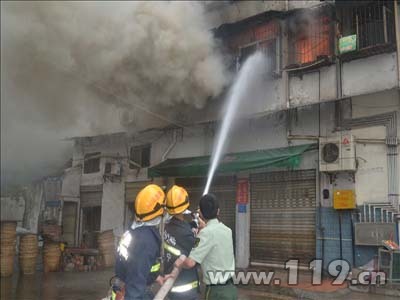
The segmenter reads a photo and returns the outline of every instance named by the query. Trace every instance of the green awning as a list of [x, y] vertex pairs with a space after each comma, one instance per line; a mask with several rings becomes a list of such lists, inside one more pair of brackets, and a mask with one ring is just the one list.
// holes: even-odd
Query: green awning
[[[284, 167], [295, 168], [299, 166], [302, 154], [306, 151], [317, 149], [317, 144], [305, 144], [307, 145], [294, 146], [288, 147], [237, 153], [226, 154], [222, 160], [217, 170], [217, 173], [225, 173], [243, 171], [247, 170], [271, 167]], [[173, 159], [169, 159], [148, 169], [148, 173], [149, 177], [160, 177], [201, 176], [206, 176], [209, 168], [210, 160], [210, 156], [203, 156], [199, 157], [181, 158]]]

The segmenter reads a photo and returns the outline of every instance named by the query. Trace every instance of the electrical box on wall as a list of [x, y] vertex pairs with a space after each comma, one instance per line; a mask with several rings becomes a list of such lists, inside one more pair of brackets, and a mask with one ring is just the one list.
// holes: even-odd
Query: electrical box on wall
[[319, 166], [321, 172], [327, 172], [350, 171], [356, 171], [356, 159], [354, 137], [348, 132], [340, 132], [336, 135], [330, 137], [320, 138], [319, 145]]
[[356, 207], [356, 199], [354, 190], [334, 190], [333, 195], [333, 199], [334, 209], [342, 210], [343, 209], [355, 209]]

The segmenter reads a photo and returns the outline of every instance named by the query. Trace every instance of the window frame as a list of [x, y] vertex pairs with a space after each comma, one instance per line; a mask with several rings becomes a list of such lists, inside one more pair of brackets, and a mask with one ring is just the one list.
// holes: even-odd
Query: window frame
[[101, 168], [100, 169], [101, 157], [101, 152], [90, 152], [92, 153], [87, 153], [84, 155], [83, 170], [83, 174], [92, 174], [99, 173]]
[[[281, 70], [280, 57], [281, 57], [280, 50], [281, 49], [280, 44], [280, 36], [276, 36], [278, 37], [273, 37], [265, 39], [258, 40], [238, 47], [237, 64], [237, 72], [240, 68], [242, 63], [245, 59], [243, 61], [241, 57], [242, 55], [242, 49], [243, 49], [255, 46], [255, 50], [247, 56], [246, 55], [246, 59], [251, 55], [257, 51], [261, 50], [261, 51], [265, 52], [268, 48], [273, 47], [275, 48], [275, 52], [273, 56], [274, 58], [273, 63], [268, 71], [270, 73], [277, 76], [281, 74]], [[260, 45], [265, 43], [269, 45], [266, 48]]]
[[[293, 30], [288, 30], [288, 63], [285, 69], [290, 69], [294, 66], [299, 66], [304, 67], [317, 65], [329, 62], [335, 56], [334, 45], [334, 31], [332, 11], [326, 8], [323, 8], [318, 11], [315, 11], [312, 16], [305, 16], [301, 15], [301, 12], [297, 13], [287, 20], [287, 22], [293, 22], [297, 23], [302, 21], [302, 18], [309, 20], [312, 19], [311, 27], [308, 28], [308, 36], [302, 31], [293, 32]], [[303, 45], [305, 49], [310, 50], [307, 52], [299, 52], [297, 48], [300, 43], [309, 44], [310, 47]], [[307, 56], [313, 57], [311, 60], [307, 60]], [[294, 27], [298, 27], [293, 25], [287, 28]], [[299, 59], [299, 57], [303, 56], [303, 59]], [[327, 39], [323, 40], [326, 35]], [[313, 39], [318, 40], [316, 43]], [[323, 45], [325, 41], [327, 45]], [[323, 52], [327, 50], [327, 54]]]
[[[151, 144], [144, 144], [146, 145], [142, 145], [134, 146], [130, 147], [129, 156], [129, 169], [137, 169], [146, 168], [150, 167], [151, 161]], [[140, 162], [137, 161], [132, 158], [134, 158], [133, 151], [137, 151], [139, 150], [140, 152]], [[148, 157], [145, 163], [143, 160], [143, 155], [144, 151], [148, 151]]]

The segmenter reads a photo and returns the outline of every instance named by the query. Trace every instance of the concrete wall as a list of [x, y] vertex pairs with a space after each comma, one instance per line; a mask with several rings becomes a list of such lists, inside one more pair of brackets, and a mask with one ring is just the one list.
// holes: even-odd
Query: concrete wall
[[103, 185], [103, 192], [100, 230], [103, 231], [113, 229], [116, 236], [122, 236], [123, 232], [123, 228], [125, 203], [124, 199], [125, 193], [125, 184], [122, 182], [105, 182]]
[[[375, 143], [361, 142], [357, 143], [356, 150], [359, 165], [356, 174], [355, 183], [357, 198], [357, 203], [360, 205], [366, 202], [387, 202], [388, 188], [387, 155], [387, 148], [383, 141], [386, 137], [386, 129], [382, 126], [375, 126], [351, 130], [355, 137], [359, 139], [373, 139], [382, 140], [382, 143]], [[352, 112], [353, 118], [372, 116], [378, 114], [395, 111], [400, 111], [400, 98], [398, 89], [384, 92], [371, 94], [352, 98]], [[398, 129], [400, 125], [398, 119]], [[398, 136], [400, 133], [398, 130]]]
[[20, 196], [15, 196], [17, 197], [1, 197], [1, 215], [0, 220], [3, 221], [17, 221], [19, 222], [23, 220], [24, 213], [25, 209], [25, 202], [24, 198]]
[[60, 198], [61, 198], [65, 201], [73, 201], [80, 198], [80, 184], [81, 180], [82, 170], [81, 166], [77, 166], [65, 170], [63, 178]]
[[398, 87], [397, 63], [396, 52], [383, 54], [368, 57], [363, 59], [354, 60], [343, 64], [342, 76], [343, 92], [343, 96], [346, 97], [367, 94], [390, 89]]
[[25, 210], [23, 220], [23, 227], [31, 232], [36, 234], [38, 233], [39, 217], [41, 212], [44, 208], [43, 183], [39, 182], [30, 185], [26, 188], [24, 197], [25, 199]]
[[[255, 116], [287, 109], [288, 105], [292, 108], [301, 107], [308, 105], [331, 101], [348, 97], [365, 96], [392, 90], [398, 88], [397, 61], [395, 52], [372, 56], [343, 63], [341, 69], [335, 65], [326, 66], [300, 75], [290, 75], [287, 85], [284, 76], [272, 78], [267, 76], [252, 84], [246, 97], [245, 104], [241, 110], [242, 116]], [[226, 95], [215, 101], [209, 101], [206, 107], [200, 110], [192, 111], [188, 112], [189, 119], [194, 123], [202, 123], [221, 119], [221, 114]], [[342, 82], [342, 88], [338, 90], [338, 82]], [[286, 94], [288, 94], [288, 104]]]
[[[250, 120], [243, 119], [234, 121], [232, 133], [228, 140], [229, 144], [227, 145], [226, 152], [241, 152], [265, 149], [270, 149], [308, 143], [312, 143], [313, 141], [296, 140], [288, 141], [287, 136], [287, 127], [288, 117], [286, 112], [282, 111], [277, 113], [267, 115]], [[211, 155], [212, 149], [216, 133], [218, 129], [218, 124], [213, 124], [209, 125], [200, 125], [193, 127], [183, 129], [182, 135], [179, 135], [177, 143], [168, 156], [168, 158], [191, 157], [196, 156]], [[298, 110], [296, 120], [292, 122], [292, 134], [301, 135], [313, 135], [317, 136], [319, 134], [318, 119], [318, 106], [312, 107], [305, 107]], [[165, 136], [154, 142], [152, 149], [152, 165], [161, 161], [161, 157], [170, 144], [172, 140], [170, 136]], [[324, 132], [327, 133], [333, 130], [333, 128], [326, 129], [332, 125], [330, 117], [321, 122]], [[328, 110], [332, 113], [333, 106], [330, 106]]]
[[229, 23], [233, 23], [270, 10], [283, 11], [285, 10], [285, 1], [217, 1], [206, 1], [205, 6], [206, 16], [210, 29], [218, 27], [222, 24]]
[[233, 23], [267, 11], [281, 11], [314, 7], [322, 4], [319, 0], [302, 1], [294, 0], [283, 1], [205, 1], [206, 15], [210, 29], [214, 28], [226, 23]]
[[[82, 170], [81, 185], [98, 185], [103, 183], [103, 176], [106, 162], [111, 161], [123, 160], [125, 162], [128, 155], [128, 148], [126, 144], [127, 142], [125, 134], [116, 134], [112, 135], [108, 135], [89, 138], [76, 139], [75, 142], [73, 157], [73, 166], [81, 166]], [[98, 173], [83, 174], [83, 161], [85, 154], [92, 153], [95, 152], [101, 152], [100, 169]]]

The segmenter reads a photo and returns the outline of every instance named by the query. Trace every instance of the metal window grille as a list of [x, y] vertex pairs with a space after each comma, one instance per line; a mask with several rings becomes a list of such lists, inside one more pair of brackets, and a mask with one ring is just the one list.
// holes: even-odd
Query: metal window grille
[[280, 53], [279, 49], [280, 43], [280, 30], [279, 23], [275, 21], [270, 21], [266, 22], [262, 22], [240, 31], [228, 39], [228, 46], [230, 50], [237, 59], [237, 70], [249, 56], [258, 50], [264, 51], [270, 58], [268, 69], [271, 71], [279, 72]]
[[375, 1], [349, 1], [342, 4], [339, 9], [338, 13], [340, 25], [339, 29], [342, 36], [357, 35], [357, 45], [358, 50], [369, 48], [382, 45], [395, 44], [394, 7], [394, 1], [387, 1], [377, 0]]
[[325, 58], [332, 56], [333, 52], [333, 44], [332, 33], [331, 18], [327, 15], [300, 14], [292, 18], [289, 22], [289, 65], [302, 65], [312, 63]]

